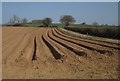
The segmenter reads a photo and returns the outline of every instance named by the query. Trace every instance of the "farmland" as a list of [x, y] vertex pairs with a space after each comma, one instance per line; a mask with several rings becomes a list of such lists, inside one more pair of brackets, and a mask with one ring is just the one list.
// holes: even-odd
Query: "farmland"
[[118, 77], [118, 54], [120, 50], [118, 41], [113, 41], [115, 42], [109, 41], [91, 40], [91, 39], [76, 37], [63, 33], [61, 29], [53, 28], [49, 28], [39, 27], [41, 28], [35, 27], [3, 27], [2, 30], [2, 72], [3, 70], [2, 77], [4, 79], [42, 79], [46, 78], [51, 79], [80, 79], [92, 79], [90, 78], [99, 79], [117, 79]]

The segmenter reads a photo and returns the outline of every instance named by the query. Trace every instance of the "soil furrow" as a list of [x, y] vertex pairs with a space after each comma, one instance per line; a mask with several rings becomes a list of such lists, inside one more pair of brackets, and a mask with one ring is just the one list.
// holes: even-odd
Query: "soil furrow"
[[74, 40], [82, 41], [93, 44], [102, 46], [110, 48], [112, 48], [120, 50], [119, 46], [117, 45], [118, 46], [114, 45], [116, 46], [112, 45], [105, 43], [101, 42], [103, 43], [96, 41], [94, 41], [86, 39], [73, 37], [68, 35], [64, 34], [58, 30], [56, 29], [54, 30], [60, 35]]
[[102, 54], [109, 53], [111, 54], [112, 52], [108, 50], [104, 50], [104, 47], [103, 49], [99, 47], [100, 48], [96, 47], [95, 48], [95, 44], [94, 46], [87, 44], [86, 46], [84, 42], [80, 42], [73, 40], [72, 40], [68, 38], [63, 37], [59, 35], [53, 31], [53, 35], [57, 37], [66, 41], [68, 41], [77, 45], [81, 46], [85, 48], [99, 52]]
[[51, 44], [45, 39], [43, 35], [42, 34], [42, 38], [45, 43], [48, 47], [52, 53], [55, 59], [57, 60], [61, 58], [61, 56]]
[[[86, 59], [90, 59], [93, 60], [93, 58], [95, 62], [96, 60], [96, 59], [102, 58], [102, 59], [107, 57], [99, 54], [98, 53], [98, 52], [91, 50], [90, 50], [86, 48], [84, 48], [74, 44], [67, 41], [62, 40], [58, 38], [57, 38], [52, 34], [52, 31], [50, 32], [51, 34], [48, 35], [49, 38], [56, 42], [60, 44], [64, 47], [68, 49], [73, 52], [75, 52], [73, 53], [79, 56], [85, 56]], [[83, 59], [83, 57], [79, 58], [78, 56], [79, 59]], [[98, 61], [99, 60], [97, 60], [97, 61]]]
[[36, 35], [34, 29], [32, 30], [31, 28], [29, 31], [31, 38], [30, 43], [26, 50], [27, 52], [28, 50], [28, 54], [26, 54], [27, 59], [29, 62], [37, 60], [36, 55], [36, 50], [37, 46], [36, 41]]
[[58, 43], [70, 50], [74, 52], [76, 54], [80, 56], [83, 56], [87, 54], [82, 50], [75, 48], [72, 47], [72, 45], [66, 45], [67, 43], [66, 44], [62, 42], [61, 43], [61, 39], [55, 39], [54, 36], [50, 36], [48, 33], [48, 37]]
[[[41, 27], [24, 27], [4, 28], [3, 26], [3, 39], [4, 41], [2, 49], [2, 77], [4, 79], [42, 79], [46, 78], [53, 79], [62, 79], [60, 78], [67, 79], [92, 79], [90, 78], [98, 79], [100, 78], [105, 79], [105, 78], [109, 79], [113, 78], [116, 79], [118, 75], [118, 57], [119, 53], [118, 52], [119, 50], [103, 46], [102, 45], [105, 45], [110, 44], [107, 46], [112, 46], [112, 44], [108, 43], [102, 43], [98, 41], [95, 41], [96, 44], [94, 44], [93, 45], [94, 41], [86, 39], [78, 38], [73, 36], [66, 35], [59, 30], [55, 28]], [[96, 46], [100, 50], [107, 50], [109, 49], [114, 53], [110, 56], [106, 54], [101, 54], [95, 50], [91, 49], [91, 48], [96, 48], [97, 50]], [[89, 49], [80, 45], [81, 44], [86, 46], [91, 47], [90, 49]], [[101, 47], [97, 46], [97, 44], [102, 44]], [[76, 40], [71, 38], [81, 39], [80, 40]], [[115, 45], [113, 45], [113, 47], [118, 47]], [[84, 42], [80, 42], [83, 40]], [[105, 40], [108, 41], [110, 40]]]
[[63, 61], [67, 59], [71, 60], [69, 61], [73, 61], [77, 60], [78, 62], [78, 57], [77, 59], [75, 55], [77, 55], [72, 51], [69, 49], [68, 49], [62, 45], [55, 41], [50, 38], [49, 39], [49, 35], [53, 34], [51, 33], [52, 31], [52, 27], [51, 29], [48, 33], [47, 35], [47, 39], [57, 48], [58, 48], [59, 51], [61, 51], [62, 58], [62, 62]]
[[34, 39], [34, 50], [33, 54], [32, 61], [35, 60], [36, 60], [36, 50], [37, 46], [36, 41], [36, 36]]
[[49, 62], [54, 61], [53, 57], [54, 58], [49, 49], [42, 39], [42, 35], [45, 34], [46, 30], [47, 32], [47, 29], [41, 28], [42, 29], [37, 29], [36, 32], [36, 36], [37, 40], [36, 38], [37, 46], [36, 50], [37, 48], [36, 52], [37, 62], [38, 60], [42, 62], [47, 62], [45, 61]]
[[[108, 44], [112, 44], [112, 45], [120, 45], [119, 43], [120, 42], [119, 40], [118, 41], [100, 40], [99, 39], [96, 39], [91, 41], [97, 41], [102, 43], [108, 43]], [[88, 38], [85, 38], [85, 37], [79, 37], [79, 38], [81, 38], [86, 40], [87, 39], [87, 40], [92, 40]], [[67, 34], [60, 29], [57, 29], [62, 32], [62, 33]], [[70, 32], [70, 36], [72, 35], [74, 37]], [[70, 31], [71, 32], [71, 31]], [[73, 32], [74, 33], [74, 32]], [[77, 37], [78, 38], [78, 37]]]

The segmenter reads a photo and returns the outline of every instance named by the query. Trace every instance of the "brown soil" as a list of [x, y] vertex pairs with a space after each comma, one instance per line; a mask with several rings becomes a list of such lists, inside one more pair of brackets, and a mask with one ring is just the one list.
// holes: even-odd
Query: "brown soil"
[[73, 37], [69, 35], [67, 35], [55, 28], [38, 28], [28, 27], [30, 28], [24, 27], [3, 27], [2, 30], [2, 78], [5, 79], [92, 79], [90, 78], [97, 79], [117, 79], [118, 77], [118, 52], [120, 51], [119, 44], [117, 43], [108, 42], [100, 41], [94, 41], [89, 39]]

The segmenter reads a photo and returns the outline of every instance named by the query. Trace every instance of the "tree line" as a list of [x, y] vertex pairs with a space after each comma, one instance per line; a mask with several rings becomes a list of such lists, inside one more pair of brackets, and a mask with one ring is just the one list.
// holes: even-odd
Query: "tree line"
[[[70, 15], [63, 15], [62, 17], [61, 15], [59, 22], [61, 22], [61, 24], [63, 24], [65, 26], [69, 26], [71, 24], [75, 23], [76, 21], [74, 17]], [[10, 24], [15, 25], [23, 25], [28, 23], [28, 20], [25, 18], [20, 19], [20, 18], [15, 15], [14, 15], [10, 18], [9, 22]], [[42, 24], [46, 27], [50, 26], [51, 25], [53, 21], [52, 18], [48, 17], [45, 17], [47, 18], [36, 20], [32, 20], [31, 23], [34, 24]], [[95, 26], [100, 25], [96, 22], [93, 22], [93, 25], [97, 25]], [[87, 23], [83, 22], [82, 25], [85, 25]], [[106, 23], [106, 25], [107, 25], [107, 24]]]
[[[63, 15], [65, 16], [61, 16], [59, 21], [62, 22], [60, 23], [66, 25], [64, 26], [69, 26], [70, 24], [75, 23], [75, 18], [73, 16], [69, 15]], [[25, 24], [29, 22], [28, 21], [26, 18], [21, 19], [15, 15], [12, 15], [14, 16], [10, 19], [9, 23], [15, 25]], [[40, 19], [38, 20], [32, 20], [32, 22], [30, 23], [35, 24], [45, 24], [43, 25], [47, 27], [52, 24], [53, 21], [52, 18], [47, 17], [41, 20]]]

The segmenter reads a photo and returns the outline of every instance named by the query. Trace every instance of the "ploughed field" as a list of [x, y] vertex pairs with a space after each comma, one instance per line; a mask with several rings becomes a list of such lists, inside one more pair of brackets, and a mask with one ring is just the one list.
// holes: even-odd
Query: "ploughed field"
[[64, 79], [92, 79], [90, 78], [99, 79], [107, 79], [118, 78], [118, 55], [120, 50], [118, 42], [107, 42], [93, 40], [82, 38], [73, 37], [69, 35], [63, 33], [56, 28], [47, 28], [19, 27], [3, 27], [2, 30], [2, 78], [5, 79]]

